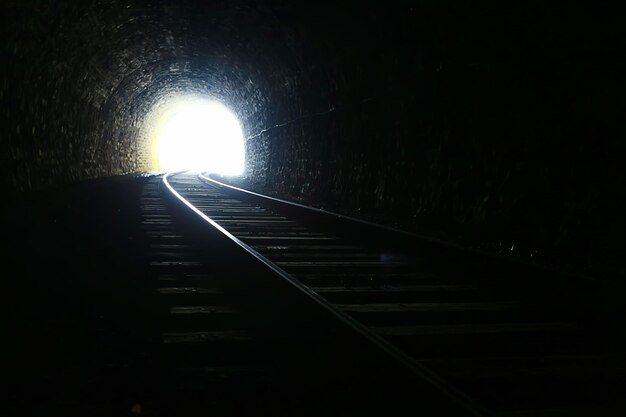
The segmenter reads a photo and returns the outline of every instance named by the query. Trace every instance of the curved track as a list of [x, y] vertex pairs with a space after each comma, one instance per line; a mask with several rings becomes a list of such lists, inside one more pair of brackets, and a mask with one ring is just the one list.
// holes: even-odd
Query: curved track
[[[478, 253], [365, 222], [244, 191], [195, 174], [177, 173], [164, 176], [162, 195], [169, 201], [161, 206], [147, 204], [146, 218], [155, 229], [155, 252], [162, 258], [154, 264], [161, 287], [159, 293], [170, 302], [168, 319], [181, 329], [163, 335], [166, 345], [211, 345], [205, 349], [214, 349], [216, 341], [241, 345], [258, 338], [252, 345], [261, 369], [269, 362], [279, 365], [263, 372], [313, 381], [341, 379], [322, 393], [330, 410], [349, 409], [360, 401], [364, 409], [403, 407], [438, 415], [508, 415], [512, 416], [613, 415], [624, 406], [618, 388], [625, 381], [624, 365], [607, 343], [592, 284], [581, 279]], [[165, 206], [175, 209], [192, 236], [190, 244], [180, 244]], [[195, 274], [195, 268], [217, 268], [221, 287], [204, 285], [208, 275]], [[278, 352], [272, 362], [265, 353], [278, 351], [277, 346], [289, 346], [292, 358]], [[193, 261], [186, 251], [193, 247], [200, 251], [200, 261]], [[239, 359], [248, 357], [233, 348], [224, 350]], [[216, 259], [215, 253], [221, 254], [211, 265], [202, 265], [202, 259]], [[345, 402], [332, 394], [344, 389]], [[365, 401], [377, 392], [378, 402]], [[160, 199], [155, 188], [149, 198]], [[290, 389], [282, 387], [289, 398]]]

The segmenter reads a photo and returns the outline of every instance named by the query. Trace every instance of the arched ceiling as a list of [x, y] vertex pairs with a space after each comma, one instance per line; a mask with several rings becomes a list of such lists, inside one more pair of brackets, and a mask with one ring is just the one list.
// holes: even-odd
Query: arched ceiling
[[[228, 105], [237, 113], [249, 135], [262, 130], [273, 120], [287, 119], [303, 110], [299, 96], [305, 94], [290, 83], [304, 63], [295, 43], [296, 30], [278, 5], [239, 1], [206, 2], [182, 1], [94, 1], [78, 2], [63, 0], [59, 1], [13, 1], [6, 5], [4, 55], [4, 81], [1, 94], [5, 111], [3, 115], [6, 129], [3, 146], [8, 147], [5, 176], [10, 186], [23, 190], [84, 178], [149, 169], [147, 151], [140, 132], [145, 115], [155, 106], [176, 94], [193, 92], [212, 96]], [[290, 96], [287, 105], [281, 96]]]
[[6, 190], [17, 192], [44, 189], [83, 179], [152, 169], [144, 124], [152, 110], [178, 94], [193, 92], [220, 99], [240, 117], [247, 141], [247, 177], [255, 184], [277, 194], [323, 206], [407, 222], [417, 221], [419, 227], [450, 225], [453, 232], [511, 247], [511, 242], [526, 242], [529, 254], [536, 247], [559, 247], [572, 253], [590, 251], [589, 241], [608, 242], [615, 238], [623, 202], [624, 177], [620, 172], [624, 130], [621, 112], [625, 46], [621, 20], [605, 3], [560, 5], [542, 1], [469, 3], [448, 1], [327, 2], [229, 0], [215, 1], [187, 0], [10, 0], [3, 2], [0, 99], [1, 112], [1, 177]]

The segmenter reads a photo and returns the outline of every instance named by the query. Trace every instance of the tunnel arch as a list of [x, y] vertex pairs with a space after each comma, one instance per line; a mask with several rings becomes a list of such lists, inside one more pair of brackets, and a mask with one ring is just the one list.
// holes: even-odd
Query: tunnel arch
[[[622, 50], [616, 43], [619, 22], [599, 4], [588, 9], [562, 8], [542, 2], [514, 5], [493, 2], [481, 8], [450, 2], [328, 2], [156, 0], [10, 0], [3, 3], [2, 82], [0, 86], [2, 160], [0, 172], [4, 187], [12, 193], [48, 189], [85, 179], [150, 170], [150, 156], [142, 128], [150, 110], [173, 95], [194, 92], [215, 97], [237, 113], [244, 129], [247, 179], [254, 185], [282, 196], [353, 213], [367, 213], [418, 227], [447, 223], [452, 234], [475, 235], [510, 248], [513, 241], [526, 241], [529, 252], [534, 245], [568, 251], [589, 251], [592, 239], [615, 240], [620, 225], [622, 177], [616, 155], [624, 155], [619, 109]], [[598, 27], [578, 24], [580, 11]], [[490, 226], [492, 234], [483, 237], [484, 226]]]
[[[246, 137], [250, 137], [278, 122], [292, 117], [299, 109], [300, 94], [296, 89], [283, 94], [280, 79], [293, 76], [297, 69], [290, 66], [291, 58], [266, 47], [287, 34], [277, 25], [260, 27], [255, 22], [260, 13], [273, 18], [272, 10], [243, 0], [208, 6], [191, 1], [178, 3], [160, 0], [146, 2], [133, 0], [84, 2], [77, 4], [70, 0], [62, 0], [53, 4], [18, 2], [8, 4], [8, 14], [18, 16], [15, 26], [9, 25], [3, 54], [13, 65], [4, 68], [4, 80], [0, 100], [6, 104], [5, 125], [12, 128], [3, 136], [11, 157], [10, 164], [4, 164], [3, 181], [15, 191], [45, 188], [81, 179], [146, 170], [151, 167], [142, 128], [145, 118], [154, 106], [178, 93], [210, 95], [230, 108], [239, 116]], [[238, 21], [249, 23], [255, 32], [232, 33], [233, 12]], [[254, 169], [255, 159], [245, 164]]]

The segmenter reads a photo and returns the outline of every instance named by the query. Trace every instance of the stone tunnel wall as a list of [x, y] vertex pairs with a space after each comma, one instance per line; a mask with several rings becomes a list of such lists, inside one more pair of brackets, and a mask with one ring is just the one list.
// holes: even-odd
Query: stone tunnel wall
[[244, 2], [213, 3], [208, 8], [201, 2], [119, 0], [82, 2], [68, 0], [52, 1], [11, 1], [4, 5], [3, 24], [5, 38], [2, 51], [3, 67], [0, 101], [2, 105], [2, 183], [14, 191], [36, 190], [83, 179], [150, 169], [150, 157], [142, 124], [150, 111], [174, 95], [194, 93], [206, 95], [222, 101], [236, 112], [247, 130], [261, 131], [271, 112], [266, 91], [271, 66], [280, 67], [280, 59], [273, 56], [271, 45], [280, 30], [279, 25], [259, 27], [264, 11], [262, 7]]
[[257, 189], [315, 205], [495, 249], [518, 252], [528, 257], [543, 254], [588, 265], [612, 260], [623, 229], [623, 179], [620, 156], [624, 154], [624, 131], [620, 112], [624, 46], [618, 18], [602, 5], [552, 5], [531, 1], [512, 6], [490, 1], [474, 6], [442, 1], [337, 2], [153, 0], [112, 0], [76, 1], [10, 0], [3, 5], [2, 84], [0, 88], [3, 184], [13, 191], [38, 190], [83, 179], [150, 169], [143, 123], [149, 111], [176, 94], [192, 91], [219, 98], [240, 116], [246, 137], [247, 178]]
[[482, 9], [425, 2], [414, 8], [410, 6], [339, 10], [333, 20], [325, 16], [325, 9], [307, 8], [305, 13], [326, 24], [324, 33], [308, 37], [307, 51], [323, 51], [303, 67], [295, 84], [313, 87], [304, 94], [306, 110], [251, 139], [250, 156], [256, 158], [248, 174], [248, 181], [261, 191], [470, 245], [531, 260], [613, 272], [625, 270], [619, 252], [623, 221], [625, 180], [619, 155], [624, 155], [624, 129], [617, 112], [625, 100], [615, 87], [622, 84], [623, 55], [617, 22], [603, 7], [547, 5], [533, 2], [518, 6], [484, 5]]

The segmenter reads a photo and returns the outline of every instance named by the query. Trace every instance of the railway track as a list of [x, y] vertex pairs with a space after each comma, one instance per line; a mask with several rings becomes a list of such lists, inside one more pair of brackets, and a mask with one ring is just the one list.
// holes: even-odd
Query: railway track
[[162, 303], [163, 349], [172, 366], [177, 392], [191, 404], [227, 409], [240, 398], [248, 398], [247, 406], [275, 401], [269, 409], [304, 415], [336, 415], [377, 410], [381, 412], [409, 409], [429, 415], [570, 416], [614, 415], [625, 407], [619, 390], [625, 379], [624, 364], [605, 342], [592, 285], [582, 280], [450, 246], [386, 228], [240, 190], [194, 173], [175, 173], [148, 184], [142, 201], [144, 226], [151, 243], [151, 271]]
[[[362, 345], [363, 340], [348, 329], [327, 311], [320, 312], [307, 296], [276, 277], [273, 270], [260, 268], [256, 259], [236, 245], [218, 230], [209, 228], [177, 203], [158, 179], [153, 179], [145, 188], [142, 200], [142, 223], [149, 247], [149, 272], [159, 299], [158, 315], [161, 343], [161, 359], [157, 362], [164, 365], [157, 395], [151, 395], [151, 408], [167, 415], [193, 415], [209, 411], [214, 415], [329, 416], [371, 412], [386, 413], [405, 409], [413, 399], [404, 393], [406, 387], [418, 386], [423, 383], [376, 349]], [[431, 404], [426, 399], [423, 407], [453, 412], [462, 410], [458, 404], [447, 404], [447, 398], [439, 398]], [[247, 211], [222, 207], [223, 211]], [[380, 383], [391, 376], [393, 381]]]

